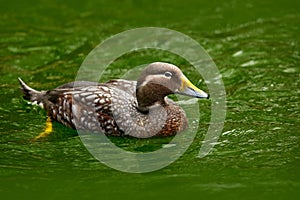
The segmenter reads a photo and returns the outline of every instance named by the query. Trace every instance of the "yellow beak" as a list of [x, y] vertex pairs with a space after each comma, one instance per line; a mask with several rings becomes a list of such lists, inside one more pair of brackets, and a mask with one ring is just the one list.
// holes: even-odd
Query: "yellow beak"
[[189, 96], [199, 98], [205, 98], [209, 99], [209, 95], [195, 86], [183, 75], [181, 78], [181, 86], [178, 92], [176, 93]]

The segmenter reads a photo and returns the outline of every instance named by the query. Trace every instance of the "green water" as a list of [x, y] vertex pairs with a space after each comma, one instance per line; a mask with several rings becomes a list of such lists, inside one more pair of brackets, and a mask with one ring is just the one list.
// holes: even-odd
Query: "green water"
[[[183, 1], [127, 1], [123, 2], [103, 1], [12, 1], [1, 1], [0, 12], [0, 95], [0, 199], [148, 199], [152, 198], [171, 199], [181, 199], [186, 198], [205, 199], [298, 199], [300, 194], [299, 102], [300, 26], [299, 2], [293, 1]], [[44, 129], [46, 116], [45, 112], [24, 102], [18, 89], [17, 77], [22, 77], [28, 84], [37, 89], [50, 89], [66, 82], [73, 81], [80, 64], [88, 53], [104, 39], [125, 30], [146, 26], [153, 26], [170, 28], [188, 35], [200, 43], [209, 53], [217, 65], [222, 75], [227, 94], [227, 116], [223, 132], [212, 152], [204, 158], [197, 158], [201, 142], [209, 124], [210, 110], [210, 101], [200, 101], [201, 115], [200, 128], [193, 143], [183, 156], [166, 168], [146, 174], [128, 174], [114, 170], [95, 160], [84, 147], [76, 132], [58, 124], [54, 124], [54, 133], [44, 140], [36, 142], [30, 141]], [[149, 151], [156, 149], [169, 139], [138, 140], [127, 138], [111, 138], [115, 143], [128, 150]], [[140, 54], [138, 59], [132, 55], [113, 66], [110, 74], [106, 78], [116, 77], [128, 69], [121, 65], [133, 65], [139, 61], [148, 62], [157, 59], [172, 62], [173, 56]], [[188, 69], [185, 73], [194, 82], [198, 81]]]

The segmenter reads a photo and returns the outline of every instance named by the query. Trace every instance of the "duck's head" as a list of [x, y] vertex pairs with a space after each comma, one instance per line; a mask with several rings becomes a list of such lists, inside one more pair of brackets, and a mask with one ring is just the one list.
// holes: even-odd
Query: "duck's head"
[[157, 103], [163, 104], [165, 103], [164, 99], [166, 95], [173, 94], [178, 94], [185, 95], [198, 98], [209, 98], [209, 95], [192, 84], [186, 77], [179, 68], [174, 65], [167, 63], [160, 62], [156, 62], [148, 65], [142, 72], [137, 82], [137, 88], [136, 92], [138, 104], [140, 110], [148, 110], [149, 107]]

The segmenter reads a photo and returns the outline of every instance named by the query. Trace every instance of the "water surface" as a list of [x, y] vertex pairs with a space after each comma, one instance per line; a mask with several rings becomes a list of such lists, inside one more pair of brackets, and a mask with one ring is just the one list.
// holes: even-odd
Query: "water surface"
[[[46, 199], [62, 198], [60, 199], [89, 198], [114, 199], [168, 198], [180, 199], [188, 197], [198, 199], [202, 198], [219, 199], [294, 199], [299, 198], [300, 181], [299, 128], [299, 81], [299, 64], [300, 57], [299, 32], [300, 16], [298, 12], [299, 4], [292, 1], [227, 1], [222, 3], [213, 1], [204, 2], [192, 1], [185, 4], [171, 1], [152, 1], [101, 2], [47, 1], [37, 3], [18, 1], [9, 1], [1, 6], [0, 25], [0, 86], [0, 149], [0, 194], [7, 199], [41, 198]], [[209, 53], [217, 65], [222, 75], [227, 94], [227, 117], [223, 132], [212, 152], [201, 160], [197, 156], [209, 123], [210, 113], [210, 101], [200, 101], [201, 118], [199, 131], [193, 143], [184, 155], [171, 165], [161, 170], [145, 174], [127, 174], [112, 169], [100, 163], [90, 155], [81, 142], [76, 132], [56, 123], [54, 125], [54, 133], [44, 140], [33, 142], [32, 139], [42, 131], [45, 125], [46, 113], [40, 109], [29, 105], [22, 99], [18, 87], [17, 77], [22, 77], [28, 84], [37, 89], [50, 89], [66, 82], [73, 81], [80, 64], [88, 53], [104, 39], [125, 30], [146, 26], [155, 26], [171, 28], [188, 35], [200, 43]], [[186, 75], [191, 81], [205, 89], [205, 84], [198, 79], [183, 61], [171, 55], [159, 54], [152, 54], [148, 52], [130, 56], [118, 60], [105, 79], [118, 77], [140, 62], [162, 61], [180, 63]], [[126, 138], [111, 138], [115, 143], [126, 149], [136, 151], [149, 151], [162, 147], [169, 139], [142, 140]]]

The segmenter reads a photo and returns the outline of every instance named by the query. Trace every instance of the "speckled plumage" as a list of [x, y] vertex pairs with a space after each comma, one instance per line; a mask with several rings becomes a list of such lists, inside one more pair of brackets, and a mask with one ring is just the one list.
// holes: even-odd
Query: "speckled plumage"
[[[179, 69], [173, 65], [165, 63], [153, 63], [143, 71], [138, 81], [131, 81], [119, 79], [109, 81], [105, 83], [96, 83], [83, 81], [68, 83], [52, 90], [39, 92], [29, 87], [20, 79], [22, 90], [25, 95], [24, 98], [32, 102], [36, 102], [43, 107], [51, 118], [69, 127], [90, 132], [98, 132], [110, 135], [120, 136], [127, 135], [135, 137], [144, 138], [154, 136], [168, 136], [173, 135], [187, 128], [188, 124], [184, 110], [166, 96], [169, 94], [182, 92], [178, 90], [184, 85], [181, 81], [183, 75]], [[195, 95], [191, 93], [182, 93], [190, 96], [201, 97], [196, 91]], [[167, 77], [166, 71], [170, 73], [172, 77]], [[198, 88], [194, 87], [193, 92]]]

